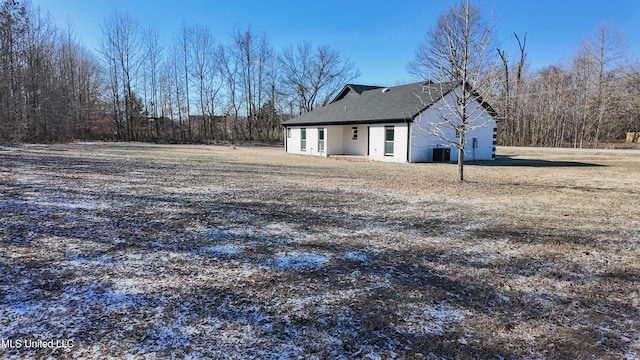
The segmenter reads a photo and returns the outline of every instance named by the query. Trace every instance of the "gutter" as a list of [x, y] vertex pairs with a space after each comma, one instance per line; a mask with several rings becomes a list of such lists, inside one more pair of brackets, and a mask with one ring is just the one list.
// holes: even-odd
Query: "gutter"
[[303, 122], [282, 122], [281, 125], [285, 127], [290, 126], [318, 126], [341, 125], [358, 125], [390, 123], [399, 123], [408, 122], [412, 121], [405, 118], [401, 119], [387, 119], [365, 120], [358, 120], [336, 121], [321, 121], [315, 122], [311, 121]]

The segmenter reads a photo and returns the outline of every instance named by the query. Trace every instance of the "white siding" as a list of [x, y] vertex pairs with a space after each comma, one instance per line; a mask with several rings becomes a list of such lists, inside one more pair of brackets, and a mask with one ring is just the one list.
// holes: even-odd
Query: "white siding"
[[[450, 148], [450, 161], [455, 162], [458, 158], [457, 148], [448, 141], [442, 138], [444, 137], [449, 140], [457, 143], [457, 141], [455, 129], [445, 126], [441, 128], [443, 136], [439, 137], [431, 134], [427, 130], [428, 125], [426, 119], [436, 119], [440, 116], [452, 116], [443, 104], [444, 101], [455, 101], [451, 95], [442, 99], [418, 116], [411, 125], [411, 132], [412, 144], [410, 152], [410, 162], [429, 162], [433, 161], [433, 148]], [[496, 122], [486, 110], [482, 109], [478, 101], [470, 104], [469, 113], [473, 114], [474, 124], [483, 124], [483, 126], [473, 130], [468, 131], [465, 136], [466, 143], [465, 148], [465, 161], [482, 160], [493, 160], [495, 152], [494, 135], [494, 130], [496, 127]], [[477, 138], [477, 146], [474, 149], [473, 138]]]
[[[367, 149], [367, 125], [358, 125], [358, 136], [357, 140], [352, 140], [352, 126], [332, 125], [322, 127], [314, 126], [316, 127], [302, 126], [288, 127], [285, 132], [286, 150], [288, 153], [320, 156], [339, 155], [366, 155]], [[318, 128], [325, 128], [325, 151], [321, 155], [318, 151]], [[301, 129], [306, 128], [306, 151], [301, 151]], [[291, 137], [287, 137], [287, 130]]]
[[[342, 154], [345, 155], [363, 155], [363, 156], [367, 154], [368, 137], [368, 125], [348, 125], [342, 126], [343, 132], [342, 142], [344, 147]], [[357, 130], [357, 137], [354, 141], [353, 136], [353, 130], [354, 126]]]
[[285, 149], [288, 153], [292, 153], [296, 154], [300, 153], [300, 128], [296, 127], [287, 127], [285, 130]]
[[[375, 124], [369, 126], [369, 137], [370, 142], [369, 147], [369, 157], [371, 160], [392, 162], [407, 162], [407, 135], [408, 127], [406, 123]], [[385, 155], [385, 126], [393, 126], [394, 130], [394, 148], [393, 155]]]
[[[286, 138], [287, 144], [286, 149], [288, 153], [297, 154], [301, 154], [319, 156], [326, 156], [332, 151], [336, 151], [341, 152], [341, 144], [338, 143], [342, 137], [340, 130], [329, 126], [315, 126], [311, 127], [307, 126], [298, 126], [294, 127], [289, 127], [291, 138]], [[323, 152], [319, 151], [319, 136], [318, 138], [320, 128], [324, 129], [325, 149]], [[306, 130], [306, 147], [302, 150], [301, 139], [302, 128]], [[338, 139], [338, 142], [337, 141], [333, 139]]]
[[[307, 140], [307, 151], [309, 155], [314, 155], [318, 156], [322, 155], [318, 150], [318, 127], [308, 127], [306, 128]], [[325, 149], [326, 151], [326, 147], [325, 145]]]
[[[286, 138], [286, 148], [287, 152], [295, 154], [307, 154], [307, 152], [301, 149], [301, 127], [290, 127], [290, 132], [289, 130], [290, 137]], [[307, 129], [307, 147], [309, 144], [309, 129]], [[287, 136], [287, 132], [285, 130], [285, 136]]]
[[327, 126], [325, 135], [327, 147], [327, 155], [337, 155], [344, 154], [343, 131], [344, 133], [343, 126]]

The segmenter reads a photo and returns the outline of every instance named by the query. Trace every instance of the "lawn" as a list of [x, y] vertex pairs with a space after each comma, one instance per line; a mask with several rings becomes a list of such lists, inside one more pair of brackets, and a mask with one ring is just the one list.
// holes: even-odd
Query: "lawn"
[[343, 358], [491, 358], [557, 358], [640, 359], [640, 152], [498, 148], [498, 161], [466, 165], [466, 183], [455, 183], [455, 164], [398, 164], [288, 155], [281, 148], [92, 143], [0, 147], [0, 358], [6, 358]]

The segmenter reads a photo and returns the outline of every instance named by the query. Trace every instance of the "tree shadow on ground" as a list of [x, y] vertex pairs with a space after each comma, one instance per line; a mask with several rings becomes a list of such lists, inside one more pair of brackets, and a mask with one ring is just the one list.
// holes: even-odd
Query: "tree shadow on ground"
[[[195, 200], [164, 197], [160, 194], [132, 196], [122, 207], [102, 209], [68, 209], [35, 200], [21, 200], [18, 190], [11, 193], [20, 201], [9, 202], [12, 225], [4, 228], [8, 240], [31, 239], [18, 245], [44, 249], [39, 239], [49, 236], [105, 245], [100, 247], [66, 248], [52, 258], [35, 251], [31, 265], [4, 259], [4, 270], [21, 267], [16, 277], [28, 280], [3, 287], [9, 296], [28, 289], [30, 309], [39, 309], [48, 304], [96, 303], [95, 307], [79, 307], [71, 315], [51, 310], [46, 329], [56, 329], [55, 322], [67, 315], [74, 323], [73, 334], [85, 343], [103, 336], [102, 344], [116, 341], [120, 333], [131, 341], [131, 351], [157, 351], [168, 356], [172, 345], [197, 342], [197, 336], [212, 328], [237, 340], [245, 337], [250, 346], [234, 349], [222, 336], [206, 335], [209, 342], [238, 355], [252, 355], [252, 346], [267, 354], [296, 342], [312, 342], [300, 348], [322, 357], [347, 356], [362, 353], [399, 354], [409, 357], [435, 353], [468, 358], [511, 358], [522, 354], [508, 346], [524, 349], [523, 340], [516, 337], [507, 344], [491, 332], [513, 327], [549, 322], [545, 314], [555, 313], [562, 306], [564, 316], [595, 324], [601, 315], [607, 325], [616, 317], [599, 313], [618, 305], [604, 298], [542, 297], [535, 291], [502, 290], [481, 278], [475, 278], [475, 269], [495, 271], [504, 277], [553, 275], [559, 261], [554, 254], [535, 258], [515, 256], [480, 264], [467, 257], [425, 244], [420, 249], [375, 247], [354, 237], [387, 237], [402, 240], [412, 230], [421, 235], [452, 234], [462, 225], [439, 220], [399, 219], [378, 213], [363, 216], [337, 209], [344, 199], [321, 190], [308, 192], [297, 207], [272, 194], [269, 202], [259, 197], [247, 203], [245, 196], [210, 200], [204, 195]], [[573, 341], [593, 352], [597, 340], [608, 334], [593, 328], [589, 338], [578, 338], [572, 326], [560, 320], [551, 339], [568, 349], [556, 349], [551, 353], [566, 358], [583, 354], [569, 344]], [[197, 280], [206, 273], [184, 268], [187, 257], [209, 270], [252, 269], [249, 275], [242, 273], [231, 282]], [[281, 254], [330, 254], [330, 259], [322, 266], [281, 265], [276, 259]], [[476, 238], [529, 238], [525, 232], [497, 228], [474, 234]], [[45, 188], [47, 195], [59, 198], [92, 198], [96, 193]], [[237, 252], [210, 254], [205, 250], [218, 245], [240, 246]], [[166, 276], [176, 279], [185, 287], [168, 287], [149, 280]], [[276, 222], [285, 223], [294, 234], [261, 230]], [[312, 200], [327, 207], [322, 213], [303, 204]], [[322, 236], [329, 229], [335, 229], [345, 242]], [[18, 306], [12, 313], [19, 313], [20, 305], [7, 298], [0, 302], [5, 307]], [[624, 314], [632, 318], [637, 310], [617, 307]], [[338, 339], [341, 345], [327, 348], [328, 339]], [[161, 211], [168, 204], [185, 212]], [[159, 223], [150, 221], [151, 213], [164, 219]], [[237, 235], [227, 229], [243, 228], [247, 231]], [[124, 200], [125, 195], [113, 193], [112, 199]], [[202, 224], [201, 232], [191, 228], [195, 222]], [[562, 235], [554, 232], [549, 234], [550, 242]], [[312, 237], [310, 241], [295, 240], [300, 235]], [[609, 344], [609, 349], [620, 349], [620, 342]], [[534, 344], [538, 350], [546, 343], [542, 339]], [[119, 288], [112, 282], [124, 276]], [[359, 231], [370, 228], [376, 230], [362, 235]], [[164, 255], [174, 260], [157, 261]], [[26, 318], [17, 315], [17, 319], [31, 324]], [[148, 282], [148, 289], [135, 284]], [[184, 353], [195, 351], [184, 346]], [[92, 323], [79, 320], [88, 317]]]
[[[123, 347], [113, 357], [153, 351], [169, 358], [174, 348], [193, 357], [213, 357], [224, 350], [232, 357], [290, 357], [303, 352], [322, 358], [364, 357], [368, 355], [407, 357], [514, 358], [527, 355], [572, 358], [624, 353], [625, 342], [618, 340], [619, 318], [637, 319], [637, 309], [589, 289], [597, 287], [622, 299], [626, 293], [606, 291], [629, 286], [638, 279], [624, 272], [606, 272], [606, 279], [578, 260], [566, 260], [559, 254], [516, 253], [490, 256], [472, 247], [497, 239], [511, 247], [567, 243], [577, 250], [589, 249], [604, 233], [579, 236], [559, 230], [492, 226], [465, 230], [477, 218], [473, 214], [463, 221], [451, 221], [447, 215], [435, 218], [392, 212], [408, 205], [366, 193], [336, 192], [320, 189], [297, 192], [275, 186], [263, 189], [248, 186], [211, 193], [196, 189], [180, 194], [148, 188], [99, 191], [99, 186], [79, 181], [74, 189], [15, 183], [3, 184], [5, 200], [0, 207], [0, 217], [5, 220], [0, 239], [10, 255], [0, 258], [1, 271], [20, 281], [0, 282], [0, 305], [35, 331], [39, 331], [23, 308], [36, 311], [55, 304], [41, 321], [49, 333], [62, 332], [61, 320], [67, 319], [79, 345], [98, 342], [105, 347], [117, 343]], [[543, 286], [499, 288], [500, 279], [525, 281], [529, 279], [578, 287], [557, 296]], [[539, 331], [545, 325], [547, 334], [530, 342], [517, 331]], [[103, 207], [73, 207], [84, 202], [115, 204]], [[298, 256], [320, 255], [321, 262], [299, 261]], [[29, 335], [20, 331], [0, 333], [10, 339]], [[418, 247], [405, 244], [416, 238], [424, 241]], [[428, 242], [449, 239], [450, 247]], [[467, 214], [474, 209], [462, 206], [458, 211]], [[152, 174], [150, 166], [140, 168]], [[26, 292], [30, 298], [16, 298]]]
[[528, 159], [526, 158], [517, 158], [512, 155], [497, 155], [494, 161], [477, 161], [467, 162], [466, 165], [479, 166], [504, 167], [510, 167], [514, 166], [521, 167], [601, 167], [605, 165], [575, 161], [557, 160]]

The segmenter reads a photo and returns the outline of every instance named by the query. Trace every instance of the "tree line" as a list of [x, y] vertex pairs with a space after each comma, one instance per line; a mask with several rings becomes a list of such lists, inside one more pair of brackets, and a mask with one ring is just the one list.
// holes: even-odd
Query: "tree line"
[[75, 39], [70, 30], [66, 31], [56, 28], [50, 19], [40, 12], [36, 12], [16, 0], [4, 0], [0, 8], [0, 142], [24, 142], [67, 141], [88, 136], [99, 123], [99, 113], [101, 98], [99, 83], [100, 69], [92, 54], [81, 46]]
[[[513, 34], [511, 40], [498, 44], [491, 19], [485, 19], [480, 5], [467, 0], [461, 0], [439, 16], [436, 25], [429, 29], [425, 41], [418, 45], [414, 59], [409, 63], [408, 72], [426, 80], [447, 81], [456, 80], [471, 84], [496, 111], [499, 122], [497, 143], [501, 145], [560, 147], [601, 147], [624, 139], [626, 132], [640, 131], [640, 64], [629, 61], [630, 56], [621, 33], [605, 22], [585, 39], [568, 62], [563, 65], [553, 65], [533, 70], [528, 67], [526, 46], [527, 34]], [[456, 130], [463, 133], [465, 127], [478, 125], [472, 121]], [[516, 51], [504, 49], [500, 46], [513, 47]]]
[[502, 119], [498, 139], [498, 144], [520, 146], [581, 147], [603, 147], [610, 143], [620, 142], [628, 131], [640, 131], [640, 64], [629, 61], [629, 54], [621, 33], [606, 23], [601, 23], [582, 43], [567, 64], [550, 66], [534, 71], [526, 71], [526, 34], [519, 36], [514, 33], [514, 40], [517, 44], [518, 51], [510, 58], [504, 50], [496, 49], [501, 61], [501, 69], [497, 70], [498, 82], [492, 100]]
[[165, 44], [156, 28], [143, 28], [137, 19], [115, 10], [99, 25], [103, 36], [95, 52], [87, 50], [76, 39], [71, 26], [66, 29], [58, 29], [52, 20], [25, 0], [2, 0], [0, 13], [0, 142], [56, 142], [77, 139], [109, 139], [113, 140], [204, 143], [218, 141], [249, 141], [270, 142], [282, 140], [281, 122], [326, 103], [346, 84], [359, 76], [359, 71], [350, 59], [328, 46], [314, 46], [305, 42], [276, 52], [266, 34], [236, 27], [227, 43], [218, 41], [208, 27], [183, 23], [177, 33]]
[[99, 51], [99, 58], [106, 76], [107, 96], [118, 140], [197, 142], [226, 141], [255, 141], [266, 142], [281, 141], [282, 135], [281, 122], [287, 118], [300, 114], [325, 103], [339, 91], [343, 85], [359, 76], [359, 72], [351, 61], [327, 46], [314, 47], [305, 43], [276, 52], [266, 34], [247, 29], [234, 28], [230, 41], [223, 43], [218, 41], [206, 26], [183, 24], [167, 45], [162, 42], [155, 28], [144, 29], [132, 16], [115, 11], [102, 24], [102, 40]]
[[[108, 15], [100, 25], [102, 36], [97, 49], [89, 51], [76, 38], [71, 24], [62, 29], [54, 25], [53, 20], [26, 0], [2, 0], [0, 11], [0, 142], [60, 142], [78, 139], [104, 139], [128, 141], [185, 142], [249, 141], [266, 142], [281, 141], [280, 121], [309, 111], [330, 101], [342, 87], [360, 76], [354, 62], [328, 46], [315, 46], [306, 42], [277, 50], [271, 44], [267, 35], [248, 28], [235, 28], [228, 39], [218, 40], [207, 26], [184, 23], [168, 42], [162, 40], [156, 27], [144, 28], [137, 19], [117, 11]], [[620, 32], [604, 24], [586, 38], [569, 63], [533, 70], [527, 66], [526, 34], [514, 34], [512, 42], [517, 51], [510, 52], [487, 40], [492, 48], [482, 52], [483, 59], [469, 59], [488, 65], [475, 84], [499, 115], [498, 145], [596, 147], [623, 139], [626, 132], [640, 130], [640, 66], [630, 64]], [[427, 49], [420, 45], [408, 72], [430, 80], [421, 65], [429, 60]], [[439, 27], [451, 28], [439, 23], [429, 36]], [[441, 16], [438, 22], [447, 22], [446, 16]]]

